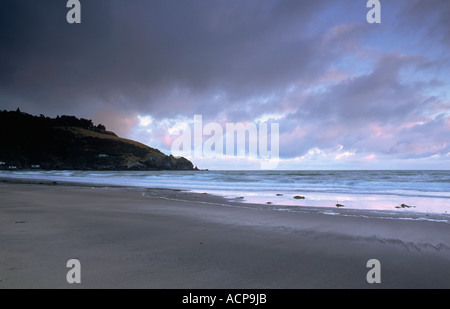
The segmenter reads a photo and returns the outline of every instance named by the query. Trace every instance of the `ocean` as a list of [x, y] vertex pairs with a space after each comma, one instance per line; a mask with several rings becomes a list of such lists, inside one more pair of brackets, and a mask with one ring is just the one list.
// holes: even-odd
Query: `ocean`
[[0, 177], [6, 177], [102, 184], [103, 185], [116, 185], [149, 188], [163, 188], [187, 190], [193, 192], [214, 194], [245, 203], [253, 203], [264, 204], [273, 209], [285, 209], [281, 206], [311, 207], [373, 210], [442, 214], [450, 214], [450, 170], [435, 171], [385, 170], [363, 171], [341, 171], [337, 170], [327, 171], [205, 171], [55, 171], [32, 170], [30, 171], [0, 171]]

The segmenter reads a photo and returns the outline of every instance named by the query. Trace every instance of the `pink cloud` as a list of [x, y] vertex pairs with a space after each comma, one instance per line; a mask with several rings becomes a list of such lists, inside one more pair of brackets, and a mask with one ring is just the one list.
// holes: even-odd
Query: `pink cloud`
[[374, 154], [369, 154], [371, 155], [367, 155], [360, 158], [360, 161], [366, 162], [370, 162], [375, 160], [378, 157]]
[[107, 130], [115, 132], [118, 136], [125, 137], [130, 136], [131, 130], [139, 124], [138, 114], [134, 112], [127, 113], [118, 111], [111, 109], [102, 109], [96, 113], [94, 119], [93, 119], [95, 123], [100, 123], [105, 125]]

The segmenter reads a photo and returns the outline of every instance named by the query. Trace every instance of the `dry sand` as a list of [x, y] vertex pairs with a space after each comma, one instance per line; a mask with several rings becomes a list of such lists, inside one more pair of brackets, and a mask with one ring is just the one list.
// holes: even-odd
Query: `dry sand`
[[[333, 210], [337, 215], [323, 214], [323, 210], [305, 209], [301, 211], [272, 211], [268, 205], [246, 205], [230, 202], [218, 197], [172, 190], [82, 186], [78, 185], [25, 184], [2, 182], [0, 188], [0, 288], [217, 288], [221, 289], [324, 288], [450, 288], [450, 223], [446, 222], [403, 220], [372, 212], [361, 213]], [[81, 264], [81, 284], [68, 284], [66, 279], [68, 259], [78, 259]], [[381, 264], [381, 284], [369, 284], [365, 277], [370, 269], [365, 266], [369, 259], [378, 259]]]

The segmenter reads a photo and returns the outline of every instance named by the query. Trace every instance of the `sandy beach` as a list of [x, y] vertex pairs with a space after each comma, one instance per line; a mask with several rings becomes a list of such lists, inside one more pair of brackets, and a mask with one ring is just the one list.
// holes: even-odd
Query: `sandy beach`
[[[445, 220], [428, 221], [391, 217], [384, 213], [348, 211], [343, 209], [328, 211], [305, 208], [299, 211], [276, 211], [267, 209], [267, 205], [248, 205], [205, 194], [196, 194], [174, 190], [109, 187], [46, 182], [18, 183], [5, 181], [0, 183], [0, 288], [180, 288], [184, 289], [211, 288], [226, 289], [371, 288], [450, 288], [450, 224]], [[66, 262], [71, 259], [78, 259], [81, 264], [81, 284], [68, 284]], [[367, 271], [366, 262], [371, 259], [378, 259], [381, 265], [381, 283], [369, 284], [366, 279]]]

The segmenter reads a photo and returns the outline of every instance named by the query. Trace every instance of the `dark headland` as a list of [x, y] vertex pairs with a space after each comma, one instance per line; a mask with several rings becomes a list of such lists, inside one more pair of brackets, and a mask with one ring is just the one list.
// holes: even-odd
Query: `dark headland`
[[12, 170], [17, 169], [76, 170], [195, 170], [193, 163], [185, 158], [167, 155], [156, 149], [135, 141], [119, 137], [114, 133], [106, 130], [103, 124], [95, 125], [91, 120], [69, 116], [59, 116], [55, 118], [50, 118], [43, 115], [35, 116], [22, 112], [18, 109], [17, 111], [0, 111], [0, 169]]

